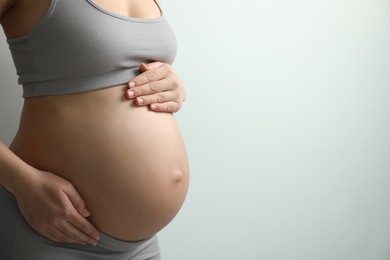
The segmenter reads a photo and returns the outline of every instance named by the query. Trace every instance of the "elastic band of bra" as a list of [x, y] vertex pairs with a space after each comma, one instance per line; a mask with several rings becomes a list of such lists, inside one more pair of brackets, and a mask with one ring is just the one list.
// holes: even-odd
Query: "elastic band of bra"
[[127, 241], [119, 240], [108, 235], [102, 232], [98, 232], [100, 233], [100, 238], [97, 244], [97, 246], [111, 251], [122, 252], [130, 251], [139, 246], [150, 241], [150, 243], [153, 239], [157, 239], [155, 235], [146, 239], [137, 241]]

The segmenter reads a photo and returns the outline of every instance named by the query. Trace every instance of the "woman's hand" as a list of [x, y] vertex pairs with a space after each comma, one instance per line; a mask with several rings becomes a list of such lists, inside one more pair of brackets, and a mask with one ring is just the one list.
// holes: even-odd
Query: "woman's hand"
[[186, 93], [183, 85], [181, 81], [177, 76], [169, 64], [158, 62], [154, 62], [149, 64], [141, 64], [140, 67], [141, 74], [128, 83], [129, 90], [127, 90], [125, 96], [129, 99], [134, 99], [134, 103], [139, 106], [148, 106], [152, 111], [161, 112], [175, 112], [179, 111], [185, 99]]
[[42, 236], [59, 243], [68, 243], [89, 244], [96, 245], [99, 236], [98, 232], [92, 224], [85, 218], [90, 216], [83, 200], [74, 187], [70, 182], [52, 173], [36, 170], [28, 179], [25, 185], [21, 184], [19, 191], [14, 194], [17, 200], [19, 209], [29, 225]]

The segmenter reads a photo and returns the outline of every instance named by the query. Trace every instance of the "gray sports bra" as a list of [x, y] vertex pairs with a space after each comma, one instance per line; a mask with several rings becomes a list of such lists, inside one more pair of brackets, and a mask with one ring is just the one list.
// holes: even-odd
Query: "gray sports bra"
[[106, 10], [91, 0], [52, 0], [48, 10], [31, 32], [23, 36], [7, 40], [19, 78], [18, 82], [23, 85], [23, 97], [29, 97], [84, 92], [127, 83], [139, 73], [139, 64], [154, 61], [160, 61], [166, 63], [172, 63], [176, 53], [176, 43], [174, 35], [162, 12], [160, 17], [153, 19], [135, 18], [119, 15]]

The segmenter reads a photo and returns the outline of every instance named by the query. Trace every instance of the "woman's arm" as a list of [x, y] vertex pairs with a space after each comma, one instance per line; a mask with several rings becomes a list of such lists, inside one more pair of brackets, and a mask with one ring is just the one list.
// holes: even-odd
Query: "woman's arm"
[[161, 112], [175, 112], [179, 111], [185, 99], [186, 93], [182, 82], [175, 73], [172, 67], [168, 64], [158, 62], [154, 62], [149, 64], [141, 64], [140, 68], [141, 74], [136, 77], [128, 84], [129, 89], [126, 93], [126, 97], [129, 99], [135, 99], [135, 104], [142, 106], [148, 106], [152, 111]]
[[[80, 243], [83, 244], [88, 243], [95, 244], [98, 237], [98, 232], [86, 218], [89, 214], [86, 208], [83, 200], [70, 182], [51, 173], [38, 170], [26, 163], [9, 149], [9, 148], [0, 141], [0, 185], [4, 187], [16, 197], [18, 207], [28, 224], [41, 235], [56, 242]], [[3, 17], [15, 4], [18, 0], [0, 0], [0, 23], [3, 24]]]

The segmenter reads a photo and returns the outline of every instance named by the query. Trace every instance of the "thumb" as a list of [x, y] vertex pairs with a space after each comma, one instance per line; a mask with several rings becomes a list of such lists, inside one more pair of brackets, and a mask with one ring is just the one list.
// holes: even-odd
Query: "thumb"
[[141, 72], [144, 72], [150, 69], [148, 65], [144, 63], [142, 63], [139, 68]]
[[67, 190], [64, 190], [65, 194], [66, 194], [78, 213], [84, 217], [86, 217], [90, 216], [90, 212], [88, 211], [86, 207], [85, 202], [77, 191], [72, 184]]
[[150, 69], [155, 69], [161, 66], [163, 63], [156, 61], [157, 62], [152, 62], [147, 64], [143, 63], [140, 66], [140, 71], [143, 72], [144, 72]]

